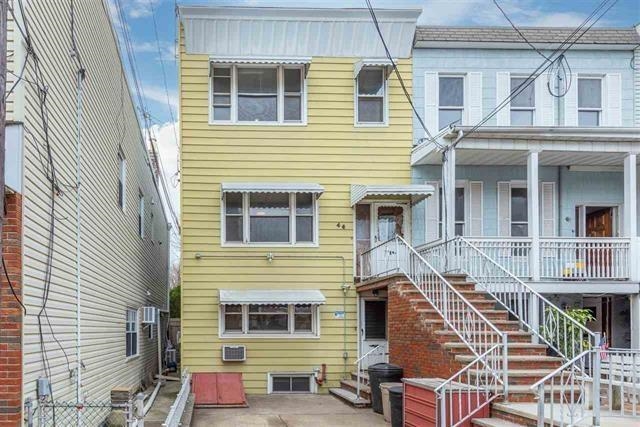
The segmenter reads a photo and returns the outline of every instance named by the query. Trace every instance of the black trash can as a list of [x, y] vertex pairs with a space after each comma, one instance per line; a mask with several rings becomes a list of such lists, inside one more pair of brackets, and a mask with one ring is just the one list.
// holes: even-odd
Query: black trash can
[[372, 408], [375, 413], [383, 414], [382, 397], [380, 386], [381, 383], [390, 382], [401, 382], [403, 375], [403, 369], [399, 366], [387, 363], [378, 363], [368, 367], [369, 380], [369, 384], [371, 391]]
[[391, 427], [403, 427], [403, 386], [394, 386], [389, 389], [390, 406], [391, 414]]

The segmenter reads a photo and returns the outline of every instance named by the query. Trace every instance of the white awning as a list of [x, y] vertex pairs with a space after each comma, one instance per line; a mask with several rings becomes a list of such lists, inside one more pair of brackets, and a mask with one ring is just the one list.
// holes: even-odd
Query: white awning
[[211, 57], [210, 62], [211, 66], [218, 64], [250, 64], [281, 65], [300, 65], [304, 66], [305, 76], [308, 71], [311, 62], [311, 57], [293, 57], [271, 58], [266, 57], [264, 58], [236, 57]]
[[362, 200], [368, 197], [383, 196], [411, 196], [412, 200], [414, 203], [422, 200], [434, 194], [435, 190], [433, 186], [429, 185], [409, 184], [411, 185], [365, 185], [353, 184], [351, 187], [351, 206], [355, 205]]
[[324, 304], [326, 300], [325, 296], [318, 290], [219, 290], [220, 304], [257, 304], [261, 305], [270, 304]]
[[245, 182], [239, 183], [222, 183], [221, 188], [222, 194], [229, 192], [252, 193], [310, 193], [315, 194], [317, 198], [324, 192], [324, 188], [320, 184], [314, 183], [267, 183], [261, 182], [259, 183]]
[[365, 67], [383, 67], [385, 70], [385, 76], [387, 79], [393, 70], [393, 66], [391, 61], [386, 58], [381, 58], [377, 59], [363, 59], [355, 63], [354, 68], [354, 79], [357, 78], [361, 70]]

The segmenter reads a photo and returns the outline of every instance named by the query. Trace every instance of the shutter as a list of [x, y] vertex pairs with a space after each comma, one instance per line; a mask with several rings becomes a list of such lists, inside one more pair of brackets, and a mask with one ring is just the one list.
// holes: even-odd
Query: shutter
[[[510, 72], [496, 72], [496, 106], [500, 105], [504, 100], [509, 98], [510, 94]], [[498, 111], [496, 115], [497, 126], [510, 126], [510, 104], [508, 101], [505, 106]]]
[[467, 112], [466, 116], [467, 120], [465, 124], [472, 126], [477, 124], [483, 119], [482, 112], [482, 72], [469, 72], [467, 75], [467, 97], [468, 101], [466, 107]]
[[571, 74], [571, 84], [567, 92], [564, 97], [564, 126], [578, 126], [578, 74]]
[[502, 237], [507, 237], [511, 235], [511, 184], [508, 182], [498, 182], [497, 187], [498, 185], [498, 235]]
[[435, 190], [434, 195], [425, 199], [425, 243], [440, 239], [439, 238], [439, 218], [440, 190], [439, 192], [440, 182], [436, 181], [427, 181], [426, 184], [433, 186]]
[[556, 217], [555, 198], [555, 182], [542, 182], [541, 201], [541, 217], [542, 221], [541, 228], [541, 235], [546, 237], [555, 236], [556, 234]]
[[439, 131], [438, 126], [438, 72], [425, 72], [424, 81], [425, 90], [424, 97], [424, 121], [427, 128], [432, 135], [436, 135]]
[[605, 104], [604, 109], [603, 125], [615, 127], [622, 125], [621, 102], [622, 93], [621, 84], [621, 74], [617, 73], [613, 73], [605, 75], [605, 82], [604, 87], [605, 93], [603, 99]]
[[483, 235], [483, 182], [479, 181], [471, 181], [469, 184], [469, 233], [470, 236], [478, 237]]
[[548, 82], [546, 75], [540, 75], [535, 81], [535, 103], [536, 107], [535, 118], [535, 124], [538, 126], [552, 126], [555, 124], [554, 103], [555, 99], [549, 91], [547, 84]]

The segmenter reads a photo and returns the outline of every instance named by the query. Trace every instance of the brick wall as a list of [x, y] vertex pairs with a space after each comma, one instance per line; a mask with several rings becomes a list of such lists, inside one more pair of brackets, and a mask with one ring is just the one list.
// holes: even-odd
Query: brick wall
[[441, 345], [452, 338], [445, 338], [434, 333], [441, 326], [433, 329], [422, 322], [424, 315], [416, 310], [420, 308], [427, 308], [427, 306], [411, 302], [412, 299], [422, 299], [421, 295], [415, 292], [415, 287], [398, 280], [394, 284], [390, 284], [388, 290], [389, 357], [391, 362], [404, 368], [404, 377], [448, 378], [464, 366], [455, 361], [451, 353]]
[[[13, 427], [21, 425], [22, 411], [22, 324], [23, 320], [21, 307], [15, 299], [12, 293], [2, 268], [0, 266], [0, 427]], [[18, 194], [7, 194], [5, 199], [6, 215], [2, 233], [3, 255], [10, 279], [16, 293], [21, 298], [22, 296], [21, 275], [22, 263], [21, 243], [22, 237], [22, 197]]]

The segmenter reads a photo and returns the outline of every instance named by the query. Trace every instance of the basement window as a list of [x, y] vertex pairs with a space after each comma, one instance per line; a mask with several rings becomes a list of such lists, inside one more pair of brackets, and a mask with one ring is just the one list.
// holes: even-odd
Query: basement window
[[284, 393], [288, 394], [295, 393], [314, 393], [315, 391], [313, 374], [269, 374], [268, 389], [268, 394], [275, 394]]

